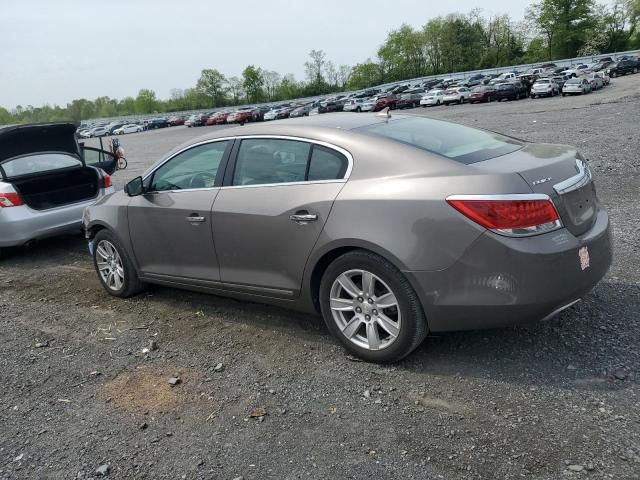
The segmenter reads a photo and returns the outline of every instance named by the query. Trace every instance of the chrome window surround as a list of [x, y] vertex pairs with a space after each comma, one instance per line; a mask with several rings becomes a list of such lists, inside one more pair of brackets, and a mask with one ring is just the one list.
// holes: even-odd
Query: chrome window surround
[[451, 195], [446, 198], [447, 201], [452, 200], [481, 200], [510, 201], [545, 200], [550, 202], [554, 207], [558, 216], [557, 220], [543, 224], [530, 227], [515, 229], [487, 229], [502, 236], [513, 237], [525, 237], [537, 235], [550, 232], [562, 228], [563, 225], [554, 203], [548, 195], [544, 194], [481, 194], [477, 195], [471, 194], [463, 195]]
[[161, 192], [148, 192], [151, 193], [175, 193], [197, 191], [226, 189], [252, 188], [297, 185], [315, 184], [332, 183], [345, 183], [349, 178], [353, 168], [353, 156], [345, 149], [336, 145], [326, 142], [302, 137], [282, 135], [257, 134], [252, 135], [224, 137], [206, 140], [192, 144], [180, 150], [143, 174], [143, 181], [152, 175], [155, 171], [174, 158], [184, 152], [198, 146], [222, 141], [252, 139], [274, 139], [300, 141], [318, 145], [331, 149], [340, 153], [346, 157], [348, 162], [347, 169], [343, 177], [339, 179], [312, 181], [304, 181], [288, 182], [267, 184], [227, 186], [194, 189], [169, 190]]
[[580, 159], [576, 159], [576, 168], [578, 172], [577, 174], [565, 180], [554, 185], [553, 187], [556, 192], [561, 195], [577, 190], [583, 187], [593, 180], [593, 176], [589, 165], [584, 161]]

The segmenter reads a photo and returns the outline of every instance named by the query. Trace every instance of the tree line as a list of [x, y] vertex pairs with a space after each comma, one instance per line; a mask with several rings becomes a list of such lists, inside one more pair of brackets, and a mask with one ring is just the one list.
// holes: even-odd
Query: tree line
[[141, 89], [135, 97], [115, 99], [104, 96], [94, 100], [76, 99], [64, 106], [18, 106], [10, 111], [0, 106], [0, 124], [66, 120], [79, 120], [130, 115], [143, 115], [285, 100], [365, 88], [385, 83], [426, 76], [583, 56], [604, 54], [640, 48], [640, 0], [614, 0], [605, 6], [592, 0], [541, 0], [527, 9], [524, 20], [516, 22], [507, 14], [487, 16], [481, 9], [434, 18], [418, 29], [405, 24], [390, 32], [374, 58], [352, 66], [334, 64], [322, 50], [312, 50], [305, 64], [305, 80], [298, 80], [291, 74], [285, 75], [253, 65], [247, 66], [239, 76], [228, 77], [215, 68], [204, 69], [193, 88], [172, 89], [169, 100], [158, 99], [154, 90]]

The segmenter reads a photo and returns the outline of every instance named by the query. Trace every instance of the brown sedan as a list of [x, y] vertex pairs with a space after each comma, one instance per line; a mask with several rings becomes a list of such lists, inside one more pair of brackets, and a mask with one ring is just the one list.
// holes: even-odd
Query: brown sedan
[[597, 198], [589, 165], [572, 146], [535, 144], [455, 124], [413, 116], [389, 116], [385, 114], [331, 114], [219, 131], [180, 146], [127, 186], [85, 210], [84, 222], [99, 279], [108, 293], [122, 298], [136, 294], [149, 282], [279, 305], [322, 314], [329, 329], [349, 351], [369, 361], [386, 362], [402, 359], [420, 344], [429, 331], [482, 328], [547, 318], [579, 301], [604, 276], [612, 260], [608, 216]]

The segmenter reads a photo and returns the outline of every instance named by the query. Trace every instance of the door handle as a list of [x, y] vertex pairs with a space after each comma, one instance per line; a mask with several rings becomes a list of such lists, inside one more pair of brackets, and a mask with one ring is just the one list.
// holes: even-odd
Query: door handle
[[291, 220], [298, 223], [305, 223], [318, 220], [318, 215], [316, 214], [304, 213], [297, 213], [290, 216], [290, 220]]
[[186, 217], [186, 220], [191, 223], [198, 223], [205, 222], [205, 217], [201, 216], [190, 216]]

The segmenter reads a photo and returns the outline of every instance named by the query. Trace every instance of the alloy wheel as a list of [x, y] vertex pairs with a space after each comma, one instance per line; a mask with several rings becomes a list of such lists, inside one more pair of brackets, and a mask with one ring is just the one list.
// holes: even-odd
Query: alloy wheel
[[123, 287], [125, 276], [124, 269], [122, 260], [118, 252], [113, 244], [106, 240], [101, 240], [96, 247], [96, 262], [101, 279], [108, 289], [114, 291], [118, 291]]
[[400, 332], [401, 324], [401, 314], [400, 307], [397, 297], [391, 289], [381, 278], [365, 270], [358, 269], [347, 271], [338, 276], [332, 285], [330, 292], [330, 308], [333, 319], [345, 338], [357, 346], [369, 350], [380, 350], [388, 347], [395, 342]]

